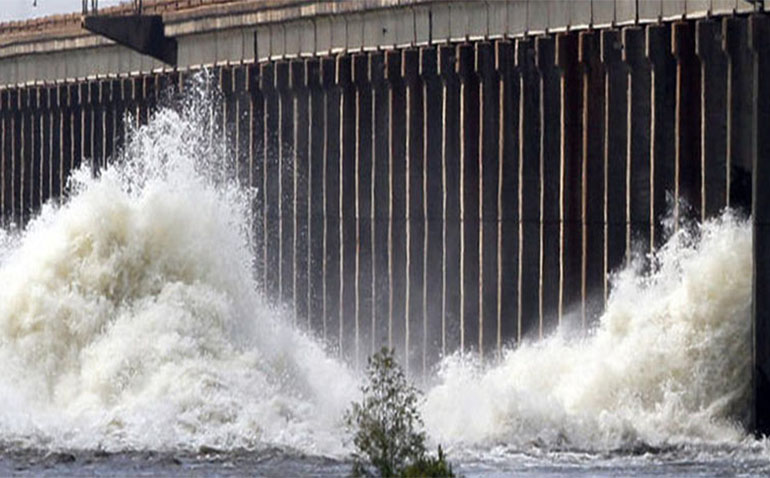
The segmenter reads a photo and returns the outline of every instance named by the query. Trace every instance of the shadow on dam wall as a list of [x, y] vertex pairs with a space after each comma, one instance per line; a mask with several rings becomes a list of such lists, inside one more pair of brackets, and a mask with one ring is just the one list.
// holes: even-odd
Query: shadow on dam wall
[[[712, 217], [728, 206], [748, 209], [751, 199], [751, 172], [760, 121], [769, 115], [757, 95], [764, 90], [766, 48], [756, 48], [766, 16], [714, 18], [544, 35], [217, 66], [211, 70], [223, 96], [215, 118], [223, 123], [241, 182], [257, 188], [256, 223], [257, 275], [268, 297], [289, 307], [297, 324], [310, 328], [356, 365], [383, 344], [395, 347], [412, 373], [421, 374], [441, 356], [462, 349], [493, 357], [503, 346], [547, 334], [568, 315], [586, 329], [599, 317], [608, 293], [608, 274], [626, 262], [630, 251], [651, 251], [665, 239], [664, 219], [673, 213], [675, 222]], [[4, 88], [0, 92], [0, 215], [6, 223], [24, 224], [46, 199], [62, 196], [69, 173], [88, 157], [97, 172], [123, 143], [126, 117], [143, 124], [167, 90], [183, 91], [193, 70], [170, 70], [146, 74]]]

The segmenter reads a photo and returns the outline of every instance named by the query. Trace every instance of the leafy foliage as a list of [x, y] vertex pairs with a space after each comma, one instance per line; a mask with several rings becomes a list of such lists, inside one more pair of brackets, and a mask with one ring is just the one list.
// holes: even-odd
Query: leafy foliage
[[453, 477], [451, 466], [446, 461], [440, 445], [437, 458], [429, 457], [426, 452], [423, 423], [418, 410], [419, 391], [408, 382], [401, 368], [396, 361], [392, 350], [385, 348], [369, 358], [367, 368], [368, 382], [362, 387], [363, 399], [361, 403], [354, 403], [345, 416], [345, 423], [353, 435], [353, 442], [355, 446], [353, 476], [372, 476], [372, 467], [383, 477]]

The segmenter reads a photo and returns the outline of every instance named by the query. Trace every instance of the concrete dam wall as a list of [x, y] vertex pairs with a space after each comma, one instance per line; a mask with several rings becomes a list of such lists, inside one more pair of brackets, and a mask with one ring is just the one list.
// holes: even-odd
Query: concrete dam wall
[[[652, 252], [676, 224], [713, 217], [727, 206], [749, 211], [753, 200], [755, 231], [755, 378], [758, 396], [766, 396], [767, 336], [763, 287], [770, 272], [767, 236], [766, 157], [770, 156], [768, 16], [752, 13], [509, 36], [431, 40], [381, 49], [346, 49], [309, 55], [272, 55], [206, 66], [223, 96], [212, 116], [225, 130], [241, 183], [255, 188], [256, 273], [268, 297], [357, 365], [382, 345], [395, 346], [411, 373], [424, 373], [442, 356], [462, 349], [493, 358], [503, 347], [544, 336], [565, 320], [588, 329], [600, 315], [609, 291], [608, 276], [634, 253]], [[190, 87], [188, 81], [202, 66], [178, 67], [126, 74], [8, 84], [0, 89], [0, 216], [5, 224], [25, 224], [48, 199], [64, 196], [69, 172], [88, 160], [96, 174], [123, 144], [128, 119], [143, 125], [167, 96]], [[758, 410], [758, 427], [768, 423]]]

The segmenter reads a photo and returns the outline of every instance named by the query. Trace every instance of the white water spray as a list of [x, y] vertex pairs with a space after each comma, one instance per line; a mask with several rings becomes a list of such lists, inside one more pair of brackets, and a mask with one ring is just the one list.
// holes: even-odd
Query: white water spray
[[0, 255], [0, 401], [0, 441], [29, 446], [120, 449], [194, 449], [202, 445], [223, 449], [285, 446], [313, 453], [334, 453], [342, 447], [337, 419], [355, 393], [354, 376], [310, 339], [284, 323], [279, 313], [263, 302], [253, 278], [249, 222], [251, 193], [228, 179], [228, 161], [218, 143], [209, 141], [200, 102], [194, 101], [180, 114], [170, 109], [160, 110], [147, 126], [131, 133], [124, 157], [93, 179], [87, 166], [73, 174], [70, 199], [59, 207], [49, 204], [19, 238]]
[[[161, 109], [147, 126], [131, 133], [125, 153], [96, 179], [86, 167], [74, 173], [70, 196], [62, 205], [49, 204], [21, 234], [0, 233], [0, 443], [28, 447], [175, 450], [208, 446], [226, 449], [283, 446], [309, 453], [343, 453], [340, 416], [357, 394], [355, 377], [264, 302], [252, 275], [250, 191], [236, 186], [219, 131], [210, 129], [210, 92], [198, 85], [183, 112]], [[633, 266], [617, 275], [607, 312], [591, 336], [576, 340], [559, 335], [509, 351], [501, 363], [490, 368], [454, 357], [443, 361], [439, 384], [426, 392], [423, 412], [429, 435], [440, 442], [483, 449], [498, 443], [517, 448], [605, 450], [647, 445], [737, 443], [745, 436], [735, 420], [746, 407], [749, 378], [749, 313], [751, 282], [751, 237], [749, 224], [727, 215], [694, 231], [680, 231], [657, 255], [655, 273], [641, 274]]]
[[434, 438], [456, 444], [484, 446], [501, 443], [518, 448], [575, 449], [600, 450], [705, 443], [735, 443], [745, 436], [737, 421], [748, 408], [750, 372], [751, 225], [728, 213], [695, 229], [680, 229], [655, 256], [653, 272], [643, 274], [633, 265], [617, 274], [607, 308], [596, 329], [586, 338], [570, 340], [560, 333], [538, 343], [529, 343], [506, 353], [501, 364], [489, 369], [455, 358], [445, 361], [441, 373], [441, 383], [428, 392], [423, 414]]

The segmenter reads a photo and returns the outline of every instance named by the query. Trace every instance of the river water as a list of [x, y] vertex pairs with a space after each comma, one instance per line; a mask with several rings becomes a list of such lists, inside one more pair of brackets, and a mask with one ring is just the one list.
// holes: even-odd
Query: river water
[[[73, 174], [67, 199], [47, 205], [24, 230], [0, 230], [0, 476], [240, 476], [246, 474], [270, 476], [345, 476], [351, 450], [340, 417], [351, 401], [358, 399], [361, 377], [264, 300], [253, 277], [252, 191], [238, 186], [222, 133], [210, 124], [212, 101], [203, 81], [178, 107], [159, 110], [148, 125], [131, 132], [124, 152], [95, 179], [87, 166]], [[445, 358], [433, 376], [426, 378], [421, 409], [431, 444], [442, 443], [459, 470], [467, 476], [758, 476], [770, 474], [770, 451], [766, 442], [746, 435], [743, 428], [750, 392], [751, 231], [748, 222], [728, 212], [710, 222], [679, 229], [655, 255], [635, 260], [613, 276], [613, 287], [605, 315], [588, 335], [574, 331], [569, 316], [551, 337], [510, 350], [496, 363], [480, 363], [471, 356]]]

